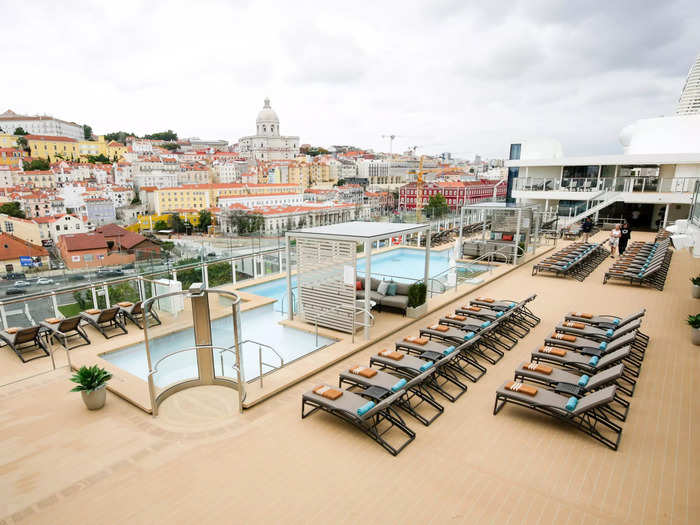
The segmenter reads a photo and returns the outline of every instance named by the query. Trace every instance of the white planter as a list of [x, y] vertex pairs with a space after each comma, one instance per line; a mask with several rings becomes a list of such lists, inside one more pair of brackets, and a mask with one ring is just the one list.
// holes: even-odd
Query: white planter
[[700, 346], [700, 329], [695, 328], [691, 328], [691, 340], [694, 345], [696, 345]]
[[417, 319], [422, 317], [427, 314], [427, 302], [414, 308], [412, 307], [407, 307], [406, 312], [406, 317]]
[[700, 298], [700, 285], [692, 285], [692, 297], [695, 298]]
[[81, 393], [83, 401], [88, 409], [89, 410], [96, 410], [100, 409], [105, 405], [106, 397], [106, 386], [102, 386], [96, 390], [91, 392], [82, 391]]

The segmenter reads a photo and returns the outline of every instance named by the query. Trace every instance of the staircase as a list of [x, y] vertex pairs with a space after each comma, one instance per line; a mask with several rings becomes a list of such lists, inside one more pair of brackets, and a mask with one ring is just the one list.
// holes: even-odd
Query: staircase
[[611, 191], [604, 191], [590, 199], [588, 202], [598, 201], [598, 203], [582, 212], [572, 217], [561, 217], [559, 220], [559, 229], [565, 228], [603, 209], [619, 200], [621, 192]]

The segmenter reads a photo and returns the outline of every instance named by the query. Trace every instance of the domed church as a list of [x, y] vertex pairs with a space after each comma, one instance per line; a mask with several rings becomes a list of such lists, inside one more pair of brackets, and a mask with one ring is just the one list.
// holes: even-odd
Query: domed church
[[291, 160], [299, 154], [299, 136], [280, 136], [279, 116], [271, 107], [269, 98], [265, 98], [263, 108], [258, 114], [256, 121], [256, 135], [239, 138], [239, 153], [246, 158], [258, 160]]

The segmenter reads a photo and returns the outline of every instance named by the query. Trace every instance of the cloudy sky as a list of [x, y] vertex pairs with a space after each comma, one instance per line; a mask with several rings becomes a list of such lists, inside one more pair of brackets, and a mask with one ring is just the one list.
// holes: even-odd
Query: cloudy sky
[[122, 130], [143, 133], [172, 128], [182, 137], [223, 138], [232, 141], [254, 132], [255, 117], [267, 95], [281, 119], [281, 133], [299, 135], [302, 143], [355, 145], [388, 151], [388, 142], [381, 135], [395, 133], [394, 152], [416, 144], [422, 154], [450, 151], [459, 156], [504, 157], [510, 141], [532, 137], [552, 137], [561, 141], [566, 155], [621, 152], [617, 136], [621, 128], [635, 119], [672, 114], [690, 64], [700, 50], [700, 3], [695, 0], [662, 1], [496, 0], [473, 2], [467, 0], [315, 2], [298, 1], [74, 2], [0, 0], [4, 46], [0, 109], [32, 114], [43, 113], [91, 125], [96, 133]]

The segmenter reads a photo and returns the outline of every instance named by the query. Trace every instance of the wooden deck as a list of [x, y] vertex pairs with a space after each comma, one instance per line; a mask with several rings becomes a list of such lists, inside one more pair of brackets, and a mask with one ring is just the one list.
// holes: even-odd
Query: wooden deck
[[[445, 413], [429, 428], [408, 420], [418, 437], [395, 459], [361, 433], [323, 413], [300, 420], [301, 393], [322, 382], [336, 383], [339, 370], [353, 364], [368, 364], [369, 355], [438, 318], [437, 312], [239, 415], [236, 410], [236, 394], [228, 389], [211, 387], [189, 390], [167, 399], [156, 419], [111, 394], [103, 411], [87, 412], [71, 389], [66, 368], [0, 388], [0, 523], [72, 523], [86, 518], [101, 523], [400, 523], [537, 523], [586, 524], [697, 523], [700, 518], [699, 404], [692, 387], [700, 374], [700, 347], [691, 346], [685, 317], [700, 310], [700, 301], [690, 298], [689, 276], [700, 274], [700, 263], [685, 252], [675, 252], [665, 291], [614, 284], [601, 285], [605, 262], [583, 282], [545, 276], [530, 276], [531, 262], [471, 294], [518, 299], [537, 292], [532, 308], [544, 321], [520, 342], [455, 404], [446, 403]], [[494, 392], [569, 309], [625, 314], [647, 307], [643, 328], [651, 339], [618, 451], [614, 452], [578, 432], [525, 409], [509, 406], [493, 417]], [[440, 310], [443, 314], [466, 301], [459, 299]]]

